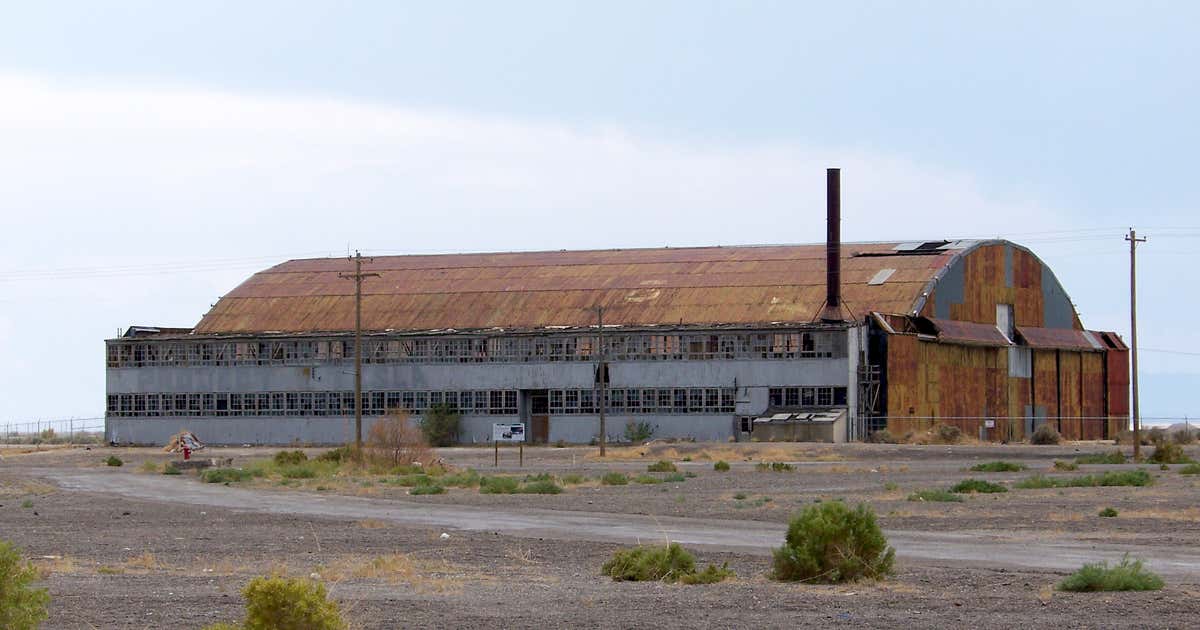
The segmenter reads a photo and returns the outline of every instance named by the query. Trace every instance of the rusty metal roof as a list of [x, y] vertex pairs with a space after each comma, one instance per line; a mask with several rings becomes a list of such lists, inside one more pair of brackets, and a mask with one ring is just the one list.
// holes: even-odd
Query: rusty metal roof
[[937, 328], [939, 341], [972, 345], [1007, 346], [1012, 344], [995, 325], [930, 318], [926, 318]]
[[1090, 351], [1105, 351], [1105, 345], [1092, 332], [1070, 329], [1058, 329], [1031, 327], [1017, 327], [1017, 332], [1030, 347], [1041, 349], [1056, 349]]
[[[800, 323], [812, 322], [825, 302], [825, 244], [795, 245], [396, 256], [376, 257], [362, 269], [381, 275], [363, 280], [363, 330], [510, 329], [588, 326], [596, 322], [595, 306], [605, 306], [604, 323], [626, 326]], [[342, 257], [289, 261], [253, 275], [219, 301], [194, 329], [196, 334], [341, 331], [354, 328], [354, 282], [338, 276], [353, 271], [353, 262]], [[870, 312], [911, 313], [926, 284], [961, 251], [951, 250], [914, 254], [897, 252], [895, 243], [845, 244], [842, 248], [842, 292], [844, 304], [857, 320]], [[868, 284], [885, 269], [895, 269], [883, 283]]]

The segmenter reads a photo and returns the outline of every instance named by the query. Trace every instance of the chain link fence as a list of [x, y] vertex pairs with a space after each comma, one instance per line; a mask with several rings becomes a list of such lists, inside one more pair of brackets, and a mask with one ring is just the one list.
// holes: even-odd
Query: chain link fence
[[90, 418], [74, 418], [11, 422], [0, 421], [0, 444], [48, 444], [99, 443], [103, 441], [105, 421], [104, 417], [94, 417]]

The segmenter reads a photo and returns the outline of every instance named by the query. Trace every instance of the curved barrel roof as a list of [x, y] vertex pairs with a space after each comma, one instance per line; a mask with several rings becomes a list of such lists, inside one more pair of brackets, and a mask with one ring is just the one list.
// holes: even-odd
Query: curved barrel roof
[[[363, 280], [363, 330], [530, 329], [595, 325], [595, 306], [603, 306], [605, 325], [761, 325], [814, 321], [825, 300], [825, 245], [792, 245], [392, 256], [364, 260], [363, 271], [380, 274]], [[354, 272], [354, 262], [344, 258], [291, 260], [255, 274], [218, 301], [193, 330], [198, 334], [273, 332], [322, 332], [354, 329], [354, 282], [339, 275]], [[975, 241], [924, 243], [845, 243], [842, 247], [842, 293], [847, 315], [859, 320], [870, 311], [913, 314], [931, 283]]]

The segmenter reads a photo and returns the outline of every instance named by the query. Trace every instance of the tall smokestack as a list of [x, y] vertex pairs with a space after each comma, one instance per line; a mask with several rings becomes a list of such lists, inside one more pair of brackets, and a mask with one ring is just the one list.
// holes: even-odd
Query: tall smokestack
[[823, 315], [823, 319], [841, 320], [840, 269], [841, 252], [840, 229], [840, 168], [827, 168], [827, 287], [826, 308]]

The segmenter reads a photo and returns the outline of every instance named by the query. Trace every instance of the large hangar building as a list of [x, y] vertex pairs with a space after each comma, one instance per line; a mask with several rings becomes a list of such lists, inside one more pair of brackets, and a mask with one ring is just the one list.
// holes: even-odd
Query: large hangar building
[[[461, 412], [460, 442], [487, 443], [493, 423], [524, 421], [533, 441], [583, 443], [598, 436], [598, 309], [602, 309], [609, 440], [620, 440], [628, 422], [648, 422], [656, 437], [766, 439], [803, 435], [836, 441], [860, 439], [884, 427], [896, 436], [946, 423], [985, 440], [1019, 440], [1046, 422], [1071, 439], [1107, 439], [1126, 426], [1128, 418], [1128, 352], [1116, 333], [1086, 331], [1056, 276], [1029, 249], [1005, 240], [941, 240], [900, 243], [840, 243], [836, 175], [832, 172], [828, 242], [800, 245], [396, 256], [374, 258], [364, 269], [379, 275], [362, 280], [363, 425], [400, 408], [418, 418], [434, 404], [449, 404]], [[218, 301], [192, 330], [134, 326], [107, 343], [106, 438], [119, 444], [158, 444], [185, 428], [216, 444], [329, 444], [353, 441], [355, 291], [352, 260], [327, 258], [288, 261], [252, 276]]]

